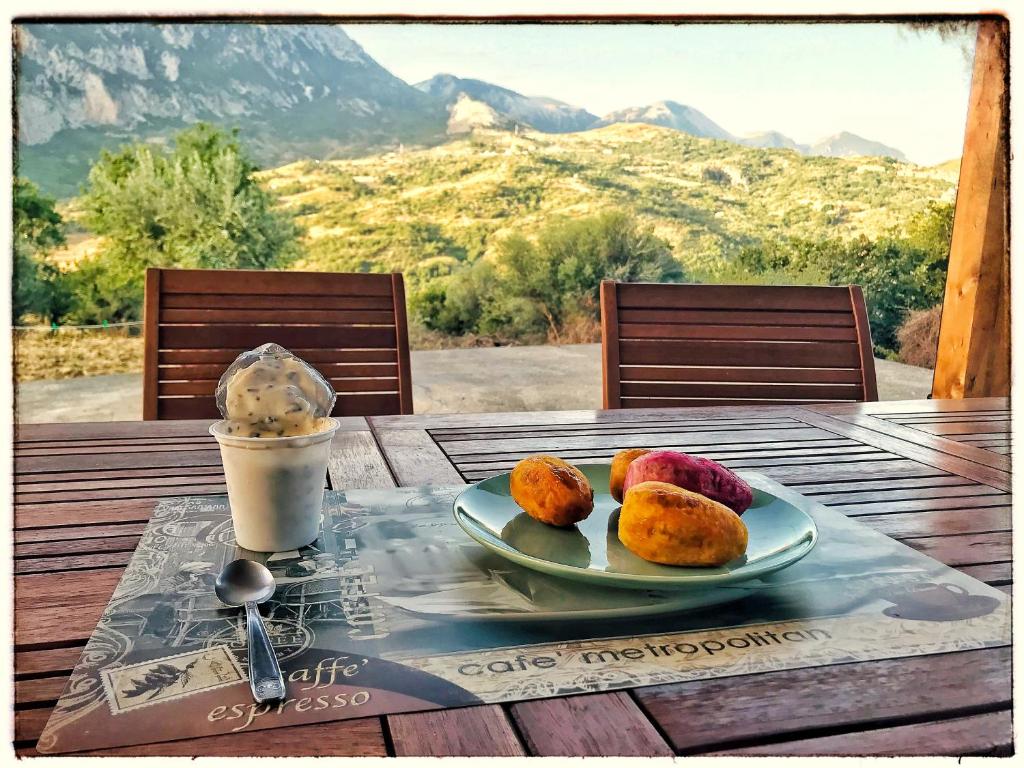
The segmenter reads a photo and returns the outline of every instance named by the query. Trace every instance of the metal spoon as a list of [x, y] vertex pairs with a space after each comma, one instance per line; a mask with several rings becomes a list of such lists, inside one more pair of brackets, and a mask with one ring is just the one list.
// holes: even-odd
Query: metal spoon
[[219, 599], [227, 605], [235, 607], [244, 605], [246, 610], [250, 685], [254, 698], [258, 703], [285, 697], [285, 684], [274, 650], [256, 605], [268, 601], [274, 593], [276, 585], [273, 577], [269, 570], [261, 564], [247, 559], [237, 559], [227, 564], [216, 579], [215, 590]]

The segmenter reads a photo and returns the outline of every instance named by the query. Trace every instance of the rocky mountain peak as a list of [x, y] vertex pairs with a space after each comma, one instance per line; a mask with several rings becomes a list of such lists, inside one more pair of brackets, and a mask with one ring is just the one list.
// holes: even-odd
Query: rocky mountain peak
[[17, 26], [18, 74], [18, 135], [21, 162], [45, 181], [58, 170], [46, 152], [32, 150], [55, 140], [94, 155], [96, 149], [118, 142], [166, 136], [201, 119], [239, 129], [261, 162], [276, 163], [304, 155], [326, 157], [351, 147], [374, 146], [442, 134], [447, 117], [441, 105], [386, 71], [336, 24], [253, 24], [241, 23], [173, 25], [140, 23], [34, 24]]

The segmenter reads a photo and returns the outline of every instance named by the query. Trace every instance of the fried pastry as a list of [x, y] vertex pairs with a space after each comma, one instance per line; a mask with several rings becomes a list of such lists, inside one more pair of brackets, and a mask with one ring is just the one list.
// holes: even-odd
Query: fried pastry
[[610, 471], [609, 490], [612, 497], [617, 501], [621, 503], [623, 499], [625, 477], [630, 463], [635, 459], [651, 452], [647, 448], [632, 448], [619, 451], [613, 458]]
[[510, 490], [513, 500], [530, 516], [542, 522], [559, 527], [567, 527], [587, 518], [593, 509], [593, 490], [587, 478], [575, 467], [556, 457], [545, 455], [536, 455], [520, 460], [510, 474]]
[[643, 559], [661, 564], [681, 566], [720, 566], [744, 554], [748, 544], [748, 531], [739, 516], [726, 506], [704, 496], [665, 482], [648, 481], [629, 486], [619, 515], [618, 537], [625, 547]]

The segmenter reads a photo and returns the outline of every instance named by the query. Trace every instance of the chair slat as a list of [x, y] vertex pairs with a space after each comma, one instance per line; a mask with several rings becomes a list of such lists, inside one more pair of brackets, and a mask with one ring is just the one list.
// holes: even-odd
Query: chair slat
[[809, 341], [836, 341], [857, 342], [857, 337], [855, 327], [817, 326], [813, 327], [758, 325], [695, 325], [640, 323], [620, 323], [619, 334], [620, 341], [632, 339], [754, 340]]
[[858, 345], [854, 343], [826, 342], [719, 341], [647, 340], [620, 341], [620, 357], [622, 365], [643, 365], [662, 364], [669, 360], [692, 365], [721, 366], [832, 367], [853, 368], [859, 365]]
[[157, 397], [157, 410], [160, 419], [218, 419], [222, 418], [216, 406], [212, 393], [204, 396], [164, 397]]
[[775, 368], [676, 366], [621, 366], [620, 371], [622, 381], [687, 381], [771, 383], [861, 384], [861, 372], [857, 369], [831, 368]]
[[265, 324], [269, 323], [307, 325], [394, 325], [394, 312], [386, 310], [352, 310], [290, 309], [274, 308], [271, 312], [266, 308], [230, 309], [167, 309], [160, 311], [160, 324]]
[[779, 400], [856, 400], [861, 392], [860, 386], [847, 384], [733, 384], [717, 382], [704, 383], [656, 382], [621, 382], [621, 397], [677, 397], [700, 398], [729, 398], [732, 393], [736, 393], [739, 397]]
[[399, 393], [392, 393], [340, 394], [334, 412], [334, 416], [365, 416], [386, 415], [399, 413], [401, 407]]
[[175, 419], [219, 418], [212, 394], [223, 371], [242, 352], [268, 342], [279, 343], [319, 369], [338, 393], [335, 416], [387, 415], [412, 412], [411, 387], [402, 275], [279, 272], [236, 270], [151, 270], [147, 271], [144, 418]]
[[726, 309], [705, 310], [651, 309], [630, 309], [624, 308], [619, 310], [619, 323], [646, 323], [704, 325], [756, 325], [760, 324], [790, 326], [830, 326], [853, 327], [854, 321], [850, 313], [842, 311], [826, 312], [794, 312], [770, 310], [747, 311]]
[[[398, 366], [393, 363], [318, 363], [315, 368], [328, 379], [336, 378], [357, 377], [398, 378]], [[159, 368], [159, 378], [160, 382], [207, 379], [218, 380], [225, 369], [225, 364], [200, 364], [166, 365], [161, 364]]]
[[[636, 284], [624, 283], [618, 285], [618, 305], [620, 309], [630, 308], [645, 309], [659, 308], [666, 309], [728, 309], [740, 311], [762, 310], [850, 312], [850, 303], [847, 289], [827, 286], [748, 286], [713, 285], [683, 286], [668, 284]], [[678, 290], [681, 287], [694, 290]]]
[[[337, 417], [342, 416], [392, 415], [397, 413], [400, 406], [398, 392], [389, 393], [339, 393], [335, 408], [332, 415]], [[159, 410], [162, 418], [173, 419], [191, 419], [195, 418], [218, 419], [222, 417], [217, 409], [212, 395], [203, 396], [159, 397]]]
[[[328, 379], [337, 393], [346, 392], [398, 392], [398, 380], [395, 376], [390, 378], [342, 378]], [[159, 396], [194, 395], [208, 396], [213, 399], [216, 388], [217, 380], [204, 379], [192, 381], [159, 382]]]
[[294, 347], [367, 348], [394, 347], [396, 340], [396, 333], [393, 327], [368, 326], [364, 327], [338, 326], [218, 325], [214, 326], [202, 325], [188, 326], [171, 325], [160, 327], [160, 348], [194, 349], [247, 348], [271, 341], [289, 349]]
[[[208, 294], [260, 294], [276, 296], [281, 295], [323, 295], [331, 273], [246, 270], [164, 270], [161, 289], [165, 293]], [[390, 275], [345, 273], [343, 283], [338, 282], [335, 295], [391, 297]]]
[[[346, 363], [395, 363], [398, 355], [394, 349], [356, 349], [295, 347], [291, 351], [308, 362], [317, 364], [332, 362], [341, 364]], [[187, 349], [183, 350], [159, 349], [160, 366], [197, 363], [223, 364], [225, 366], [234, 360], [240, 352], [252, 347], [241, 347], [230, 349]]]
[[307, 310], [381, 310], [392, 311], [392, 299], [388, 296], [301, 295], [215, 294], [185, 293], [187, 294], [169, 294], [161, 297], [161, 307], [168, 309], [194, 309], [207, 310], [213, 308], [228, 309], [275, 310], [284, 309]]

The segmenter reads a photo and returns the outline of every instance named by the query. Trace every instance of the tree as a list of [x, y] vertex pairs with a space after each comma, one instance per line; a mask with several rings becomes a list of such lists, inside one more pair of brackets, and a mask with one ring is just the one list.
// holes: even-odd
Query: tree
[[94, 256], [83, 261], [74, 282], [79, 301], [73, 314], [81, 321], [134, 319], [140, 312], [144, 271], [148, 266], [198, 268], [268, 268], [285, 265], [297, 254], [298, 229], [289, 216], [272, 210], [272, 199], [258, 184], [253, 173], [257, 170], [238, 141], [237, 131], [227, 132], [206, 124], [199, 124], [177, 135], [170, 151], [144, 144], [132, 144], [114, 153], [105, 151], [90, 172], [87, 188], [81, 200], [87, 227], [105, 238], [106, 246]]
[[55, 209], [55, 201], [40, 194], [38, 187], [27, 179], [15, 177], [13, 189], [13, 219], [15, 240], [25, 244], [36, 251], [42, 251], [65, 244], [64, 224], [61, 216]]
[[601, 280], [670, 282], [682, 279], [682, 269], [672, 256], [670, 246], [628, 214], [612, 211], [584, 219], [555, 221], [542, 230], [535, 245], [520, 236], [507, 237], [499, 246], [496, 264], [502, 293], [505, 297], [528, 301], [544, 319], [552, 336], [557, 339], [562, 325], [572, 314], [582, 314], [597, 317], [599, 313], [599, 289]]
[[954, 204], [950, 202], [942, 203], [930, 200], [925, 210], [914, 216], [907, 225], [906, 239], [911, 246], [921, 251], [924, 256], [921, 267], [922, 278], [925, 282], [927, 292], [939, 302], [944, 293], [953, 226]]
[[55, 200], [41, 195], [34, 183], [16, 176], [13, 186], [13, 242], [12, 313], [15, 324], [32, 315], [45, 320], [59, 320], [67, 307], [68, 298], [60, 271], [44, 258], [49, 251], [65, 243], [64, 221], [55, 208]]

